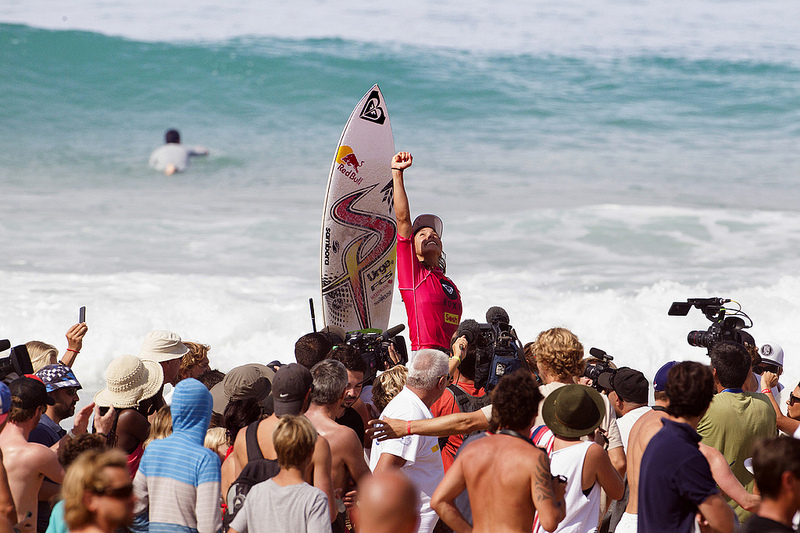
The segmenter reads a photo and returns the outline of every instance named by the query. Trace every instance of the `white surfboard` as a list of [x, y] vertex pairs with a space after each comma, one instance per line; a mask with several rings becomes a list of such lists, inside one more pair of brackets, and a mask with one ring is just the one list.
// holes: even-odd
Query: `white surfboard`
[[350, 116], [337, 146], [330, 172], [323, 214], [321, 238], [321, 287], [323, 307], [323, 318], [326, 325], [335, 325], [351, 331], [369, 328], [385, 330], [388, 325], [393, 293], [396, 262], [396, 221], [393, 209], [393, 192], [391, 170], [391, 160], [395, 152], [392, 131], [385, 102], [379, 88], [376, 84], [361, 99]]

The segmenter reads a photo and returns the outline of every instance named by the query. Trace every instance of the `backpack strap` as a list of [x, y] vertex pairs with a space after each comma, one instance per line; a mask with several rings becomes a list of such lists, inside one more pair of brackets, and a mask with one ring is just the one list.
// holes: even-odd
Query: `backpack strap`
[[455, 384], [450, 384], [448, 388], [454, 396], [460, 412], [467, 412], [470, 404], [470, 395], [459, 386]]
[[264, 457], [257, 440], [257, 434], [258, 426], [260, 421], [256, 421], [247, 426], [246, 433], [246, 440], [247, 458], [248, 462], [252, 461], [255, 459], [264, 459]]

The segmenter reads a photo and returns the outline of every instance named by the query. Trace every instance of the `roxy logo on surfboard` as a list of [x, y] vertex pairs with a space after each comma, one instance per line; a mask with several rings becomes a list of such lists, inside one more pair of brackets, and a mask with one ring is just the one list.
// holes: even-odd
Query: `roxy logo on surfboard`
[[381, 125], [385, 122], [386, 116], [383, 110], [380, 106], [380, 94], [377, 90], [373, 90], [370, 94], [360, 114], [360, 118]]
[[356, 155], [350, 146], [342, 145], [339, 149], [337, 154], [336, 161], [338, 165], [337, 169], [344, 175], [349, 178], [357, 184], [361, 184], [363, 178], [358, 177], [358, 170], [364, 163], [364, 161], [359, 161]]

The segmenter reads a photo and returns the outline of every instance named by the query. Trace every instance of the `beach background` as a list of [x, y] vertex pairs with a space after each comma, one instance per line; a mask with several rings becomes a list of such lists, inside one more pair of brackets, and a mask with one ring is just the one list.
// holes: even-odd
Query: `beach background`
[[[84, 386], [82, 405], [103, 385], [103, 371], [113, 357], [137, 351], [149, 329], [167, 329], [211, 346], [211, 365], [225, 371], [244, 362], [292, 361], [294, 340], [311, 329], [307, 298], [315, 298], [319, 325], [319, 234], [325, 185], [339, 135], [355, 103], [376, 82], [385, 94], [397, 148], [414, 153], [414, 165], [406, 176], [413, 213], [436, 212], [444, 219], [448, 272], [463, 293], [464, 317], [482, 320], [488, 306], [505, 307], [524, 343], [553, 325], [571, 328], [588, 349], [594, 345], [614, 355], [616, 363], [640, 369], [650, 378], [666, 360], [707, 360], [704, 349], [688, 346], [685, 334], [710, 326], [698, 309], [683, 317], [666, 316], [672, 301], [715, 296], [737, 300], [755, 324], [750, 330], [759, 344], [775, 341], [786, 350], [784, 385], [791, 389], [800, 377], [800, 230], [798, 178], [800, 174], [800, 4], [792, 0], [741, 1], [735, 0], [657, 0], [459, 1], [358, 2], [303, 0], [292, 2], [105, 0], [9, 0], [0, 5], [0, 336], [18, 344], [37, 338], [66, 349], [64, 334], [84, 304], [90, 329], [75, 368]], [[148, 156], [171, 126], [180, 129], [184, 143], [207, 145], [212, 155], [194, 160], [186, 173], [168, 178], [146, 167]], [[406, 322], [405, 312], [396, 290], [391, 324]]]

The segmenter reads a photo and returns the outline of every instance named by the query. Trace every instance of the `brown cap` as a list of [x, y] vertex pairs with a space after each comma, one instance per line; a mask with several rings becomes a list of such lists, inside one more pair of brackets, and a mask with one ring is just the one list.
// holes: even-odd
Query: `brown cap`
[[251, 363], [236, 367], [227, 373], [221, 382], [212, 387], [211, 392], [213, 399], [213, 411], [222, 415], [228, 403], [233, 400], [253, 398], [264, 406], [272, 387], [271, 383], [275, 375], [274, 371], [265, 365], [257, 363]]

